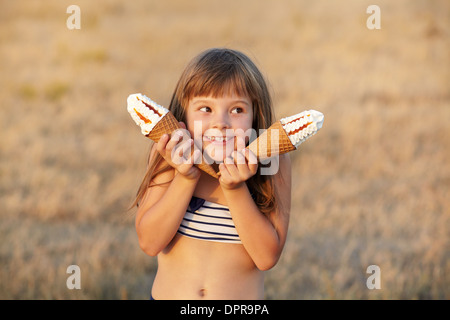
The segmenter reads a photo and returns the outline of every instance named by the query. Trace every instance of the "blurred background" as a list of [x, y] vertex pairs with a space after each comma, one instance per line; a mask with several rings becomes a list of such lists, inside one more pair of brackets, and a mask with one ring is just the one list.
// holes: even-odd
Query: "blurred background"
[[[0, 299], [148, 299], [157, 259], [145, 255], [139, 248], [134, 227], [134, 210], [127, 211], [145, 171], [149, 143], [126, 112], [126, 99], [130, 93], [142, 92], [166, 107], [176, 83], [187, 62], [199, 52], [211, 47], [229, 47], [243, 51], [258, 65], [270, 84], [278, 119], [313, 107], [326, 115], [324, 125], [319, 133], [291, 154], [293, 165], [293, 198], [289, 234], [285, 249], [277, 266], [266, 273], [266, 299], [450, 299], [450, 193], [450, 85], [450, 3], [444, 0], [389, 1], [385, 0], [311, 1], [302, 0], [228, 1], [105, 1], [16, 1], [2, 0], [0, 17]], [[81, 268], [81, 290], [68, 290], [66, 268], [74, 263]], [[381, 30], [368, 30], [366, 9], [373, 3], [381, 8]], [[369, 265], [380, 266], [381, 289], [369, 290], [366, 285]], [[81, 9], [80, 29], [68, 29], [66, 23], [71, 14], [65, 12], [72, 3]]]

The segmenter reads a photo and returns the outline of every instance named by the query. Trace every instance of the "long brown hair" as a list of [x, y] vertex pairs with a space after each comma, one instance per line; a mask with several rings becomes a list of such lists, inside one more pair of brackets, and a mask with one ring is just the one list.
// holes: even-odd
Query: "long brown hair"
[[[252, 128], [259, 132], [259, 129], [266, 129], [274, 122], [274, 115], [271, 97], [265, 79], [254, 63], [244, 54], [238, 51], [224, 48], [214, 48], [202, 52], [189, 63], [183, 72], [176, 86], [168, 109], [172, 112], [177, 120], [186, 122], [186, 111], [189, 100], [197, 96], [211, 96], [216, 97], [233, 92], [241, 96], [247, 95], [253, 103], [253, 117]], [[269, 213], [277, 207], [277, 199], [272, 175], [261, 175], [259, 171], [246, 182], [259, 209], [264, 213]], [[153, 159], [149, 159], [149, 166], [136, 195], [133, 207], [137, 205], [151, 185], [152, 179], [159, 174], [171, 169], [170, 165], [160, 167], [156, 170], [162, 158], [157, 152]]]

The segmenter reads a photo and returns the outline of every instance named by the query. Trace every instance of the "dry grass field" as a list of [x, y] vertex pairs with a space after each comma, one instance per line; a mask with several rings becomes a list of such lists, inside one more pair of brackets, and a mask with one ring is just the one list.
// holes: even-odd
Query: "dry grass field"
[[[147, 299], [157, 261], [140, 251], [134, 227], [133, 210], [127, 211], [143, 174], [149, 144], [126, 112], [126, 98], [131, 93], [142, 92], [166, 106], [182, 69], [194, 55], [209, 47], [231, 47], [247, 53], [258, 65], [270, 82], [278, 118], [314, 107], [325, 114], [324, 128], [293, 154], [293, 200], [288, 240], [279, 264], [266, 274], [266, 299], [450, 299], [450, 126], [450, 3], [438, 0], [258, 1], [118, 1], [57, 0], [29, 1], [1, 1], [0, 25], [0, 299]], [[366, 7], [375, 3], [381, 8], [381, 30], [368, 30]], [[68, 290], [66, 269], [71, 263], [81, 267], [81, 290]], [[81, 8], [81, 29], [68, 30], [66, 7], [75, 3]], [[381, 289], [369, 290], [366, 285], [368, 265], [379, 265], [381, 272]]]

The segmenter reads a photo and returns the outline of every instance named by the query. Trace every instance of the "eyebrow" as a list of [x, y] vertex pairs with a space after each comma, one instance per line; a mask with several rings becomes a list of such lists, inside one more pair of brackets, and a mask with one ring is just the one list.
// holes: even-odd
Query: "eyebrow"
[[198, 100], [194, 100], [193, 103], [194, 105], [197, 104], [210, 103], [211, 101], [212, 100], [200, 99]]
[[[201, 104], [207, 104], [212, 102], [211, 99], [200, 99], [196, 100], [195, 97], [193, 103], [194, 105]], [[232, 100], [232, 103], [242, 103], [248, 106], [252, 106], [246, 100], [240, 99], [239, 99]]]

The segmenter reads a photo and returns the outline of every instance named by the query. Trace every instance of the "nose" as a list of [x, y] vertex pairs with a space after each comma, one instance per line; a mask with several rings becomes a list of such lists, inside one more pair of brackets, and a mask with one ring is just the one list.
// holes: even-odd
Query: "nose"
[[230, 127], [230, 121], [228, 114], [224, 112], [216, 112], [214, 115], [212, 123], [212, 128], [214, 128], [220, 130], [229, 129]]

